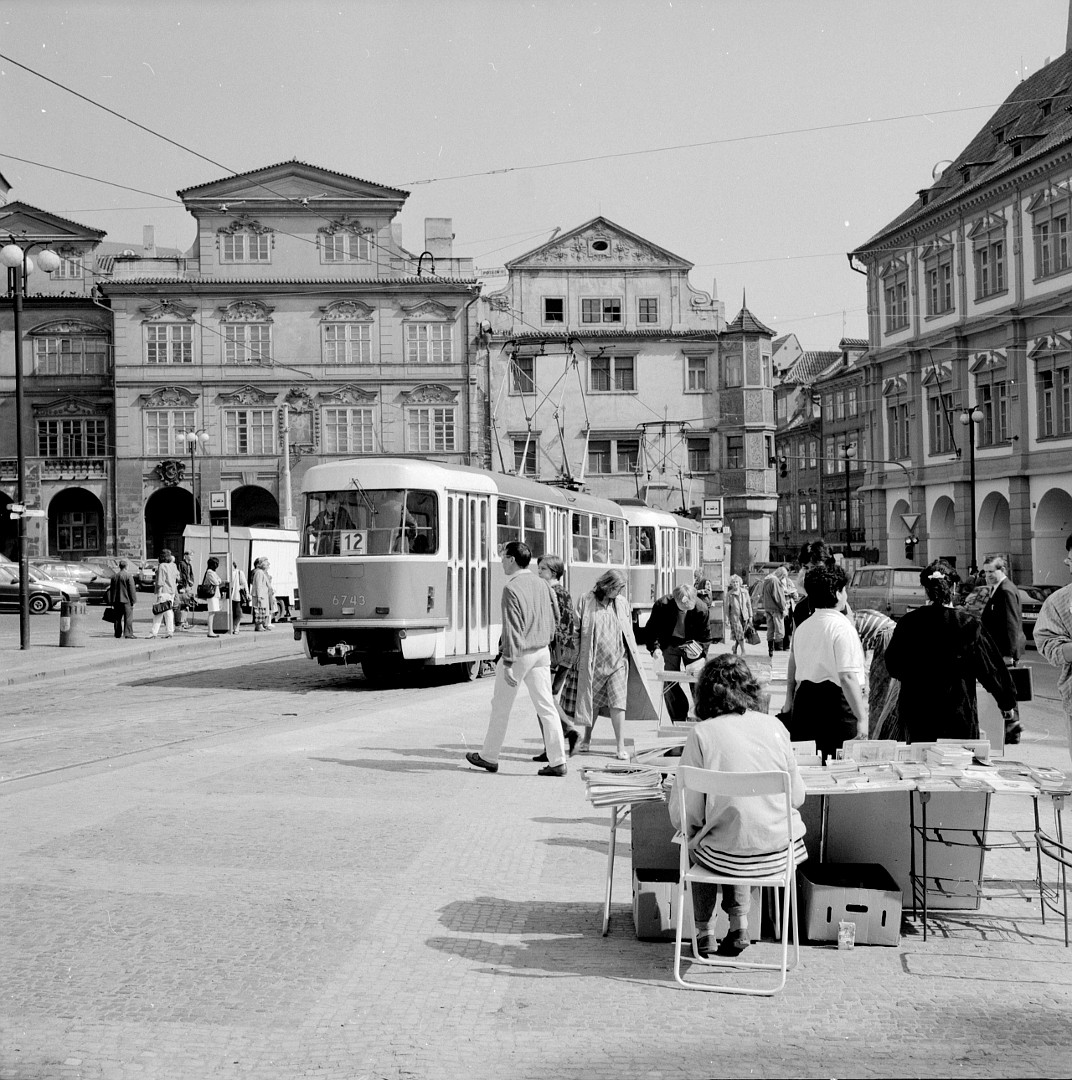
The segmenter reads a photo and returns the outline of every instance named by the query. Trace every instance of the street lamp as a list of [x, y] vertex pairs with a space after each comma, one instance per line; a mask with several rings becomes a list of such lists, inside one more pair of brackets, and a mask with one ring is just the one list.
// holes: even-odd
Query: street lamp
[[960, 422], [967, 427], [969, 443], [970, 495], [970, 542], [971, 546], [970, 563], [970, 574], [975, 575], [977, 571], [976, 497], [975, 472], [975, 448], [976, 444], [975, 427], [983, 422], [984, 413], [976, 406], [969, 409], [962, 410], [959, 415]]
[[839, 458], [844, 461], [845, 469], [845, 550], [844, 554], [846, 558], [851, 557], [851, 509], [850, 486], [850, 473], [851, 463], [856, 456], [856, 443], [852, 442], [840, 447], [838, 451]]
[[191, 491], [193, 508], [192, 519], [193, 524], [199, 524], [198, 505], [196, 486], [195, 461], [195, 451], [199, 446], [203, 456], [206, 451], [210, 438], [209, 434], [202, 429], [180, 431], [179, 434], [187, 444], [190, 452], [191, 464], [190, 476], [191, 480]]
[[[0, 261], [8, 270], [7, 295], [12, 299], [14, 346], [17, 474], [17, 504], [24, 509], [19, 513], [18, 540], [20, 636], [20, 648], [26, 651], [30, 646], [29, 601], [29, 566], [26, 540], [25, 491], [25, 451], [23, 371], [21, 331], [22, 300], [27, 288], [26, 277], [33, 269], [33, 262], [28, 256], [28, 251], [44, 242], [31, 243], [20, 246], [10, 237], [10, 243], [0, 250]], [[61, 260], [55, 252], [45, 249], [38, 253], [38, 267], [49, 274], [59, 268]]]

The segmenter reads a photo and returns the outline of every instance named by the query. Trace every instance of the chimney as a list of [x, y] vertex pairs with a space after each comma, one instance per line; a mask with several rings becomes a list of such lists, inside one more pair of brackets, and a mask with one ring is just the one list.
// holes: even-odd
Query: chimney
[[154, 226], [146, 224], [143, 228], [143, 255], [151, 258], [156, 256], [155, 241], [155, 233]]
[[402, 225], [400, 221], [396, 220], [391, 220], [391, 233], [392, 241], [396, 248], [404, 248], [403, 244]]
[[452, 219], [446, 218], [425, 218], [425, 250], [429, 251], [435, 258], [448, 259], [452, 257], [452, 241], [454, 237], [452, 230]]

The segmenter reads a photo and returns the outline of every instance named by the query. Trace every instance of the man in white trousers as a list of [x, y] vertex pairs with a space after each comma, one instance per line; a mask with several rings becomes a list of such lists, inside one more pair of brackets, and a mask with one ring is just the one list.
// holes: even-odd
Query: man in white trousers
[[513, 540], [505, 545], [501, 563], [508, 579], [502, 593], [502, 622], [501, 661], [497, 666], [489, 726], [480, 752], [470, 752], [465, 755], [468, 763], [493, 773], [498, 771], [498, 761], [518, 687], [523, 682], [535, 707], [542, 729], [549, 764], [537, 771], [539, 776], [565, 776], [567, 772], [565, 743], [552, 692], [549, 643], [554, 635], [556, 623], [550, 590], [542, 579], [530, 570], [531, 552], [527, 544]]

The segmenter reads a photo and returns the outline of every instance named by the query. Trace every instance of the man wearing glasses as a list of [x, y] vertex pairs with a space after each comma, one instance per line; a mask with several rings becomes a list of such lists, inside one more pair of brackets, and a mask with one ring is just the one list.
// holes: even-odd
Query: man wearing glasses
[[[1053, 667], [1060, 669], [1058, 685], [1064, 705], [1069, 728], [1069, 747], [1072, 754], [1072, 583], [1053, 593], [1045, 600], [1039, 613], [1034, 632], [1034, 640], [1037, 648]], [[1072, 573], [1072, 534], [1066, 540], [1066, 556], [1064, 560], [1067, 569]]]

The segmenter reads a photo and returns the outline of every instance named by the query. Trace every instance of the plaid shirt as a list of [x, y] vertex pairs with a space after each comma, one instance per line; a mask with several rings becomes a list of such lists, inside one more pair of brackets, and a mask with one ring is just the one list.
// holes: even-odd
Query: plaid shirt
[[1038, 615], [1034, 630], [1034, 639], [1036, 647], [1053, 667], [1060, 669], [1058, 685], [1068, 715], [1072, 718], [1072, 663], [1067, 662], [1062, 655], [1063, 646], [1072, 642], [1072, 584], [1060, 589], [1046, 598]]

